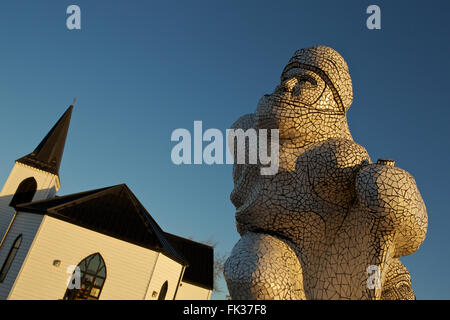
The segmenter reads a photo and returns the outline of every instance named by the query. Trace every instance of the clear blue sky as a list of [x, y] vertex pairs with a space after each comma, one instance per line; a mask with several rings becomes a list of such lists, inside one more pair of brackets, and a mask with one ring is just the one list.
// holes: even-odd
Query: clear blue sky
[[[356, 141], [366, 147], [373, 160], [384, 157], [395, 159], [398, 166], [413, 174], [427, 206], [429, 218], [428, 237], [418, 252], [403, 259], [412, 276], [414, 288], [419, 299], [449, 298], [450, 232], [449, 197], [450, 171], [448, 167], [450, 130], [449, 49], [449, 23], [450, 3], [446, 1], [193, 1], [169, 1], [5, 0], [0, 2], [0, 149], [0, 181], [5, 181], [16, 158], [32, 151], [74, 98], [79, 97], [74, 110], [60, 173], [62, 182], [61, 195], [126, 182], [165, 231], [202, 241], [211, 238], [218, 242], [218, 250], [227, 254], [238, 239], [234, 221], [234, 209], [228, 198], [233, 186], [230, 165], [175, 166], [171, 161], [171, 132], [178, 127], [192, 130], [194, 120], [202, 120], [204, 128], [226, 129], [241, 115], [254, 111], [259, 98], [273, 89], [285, 64], [296, 49], [319, 44], [332, 46], [340, 52], [348, 62], [354, 85], [354, 102], [348, 114], [350, 128]], [[80, 5], [82, 15], [82, 31], [69, 31], [66, 27], [66, 8], [71, 4]], [[366, 28], [366, 7], [377, 3], [381, 8], [382, 30], [372, 32]]]

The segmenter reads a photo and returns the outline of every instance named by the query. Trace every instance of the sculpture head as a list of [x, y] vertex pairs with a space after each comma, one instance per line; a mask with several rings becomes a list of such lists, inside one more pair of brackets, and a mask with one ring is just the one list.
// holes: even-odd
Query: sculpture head
[[273, 93], [265, 96], [259, 102], [256, 114], [256, 119], [258, 128], [279, 129], [280, 140], [303, 140], [306, 144], [320, 140], [335, 137], [351, 138], [346, 119], [346, 113], [353, 101], [352, 84], [347, 64], [340, 54], [330, 47], [322, 46], [317, 46], [305, 49], [297, 50], [284, 69], [281, 76], [280, 83], [275, 89]]

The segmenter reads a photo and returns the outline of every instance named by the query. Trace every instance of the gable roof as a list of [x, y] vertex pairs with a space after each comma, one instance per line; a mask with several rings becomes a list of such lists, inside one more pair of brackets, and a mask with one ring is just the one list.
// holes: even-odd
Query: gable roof
[[187, 265], [186, 260], [175, 250], [167, 239], [163, 231], [126, 185], [122, 184], [116, 186], [108, 187], [45, 200], [21, 204], [16, 206], [17, 211], [46, 215], [119, 239], [153, 250], [164, 253], [182, 264]]
[[36, 148], [33, 152], [17, 160], [16, 161], [39, 169], [48, 172], [58, 175], [64, 149], [66, 139], [71, 117], [73, 106], [70, 106], [61, 117]]
[[214, 251], [213, 247], [197, 242], [168, 233], [164, 233], [166, 237], [172, 245], [183, 257], [189, 263], [185, 270], [182, 281], [212, 290], [214, 286]]

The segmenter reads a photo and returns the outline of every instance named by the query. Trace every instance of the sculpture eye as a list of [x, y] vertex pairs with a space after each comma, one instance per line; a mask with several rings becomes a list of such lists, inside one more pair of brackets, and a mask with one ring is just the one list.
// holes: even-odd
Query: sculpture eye
[[298, 86], [300, 86], [302, 88], [308, 88], [312, 87], [317, 86], [317, 80], [312, 77], [307, 75], [303, 75], [299, 77], [298, 78]]
[[294, 87], [291, 90], [292, 99], [293, 98], [298, 98], [302, 96], [302, 91], [306, 89], [311, 89], [316, 87], [317, 86], [317, 82], [312, 76], [306, 75], [302, 75], [295, 78], [296, 83]]

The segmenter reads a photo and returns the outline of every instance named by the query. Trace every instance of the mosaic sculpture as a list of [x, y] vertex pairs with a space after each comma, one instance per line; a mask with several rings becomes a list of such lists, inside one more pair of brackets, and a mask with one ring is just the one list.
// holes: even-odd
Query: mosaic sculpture
[[398, 259], [416, 251], [425, 239], [427, 227], [426, 209], [413, 177], [407, 172], [395, 166], [394, 161], [381, 159], [372, 163], [367, 151], [353, 140], [348, 127], [346, 114], [353, 100], [352, 83], [346, 62], [334, 49], [323, 46], [297, 50], [282, 72], [281, 81], [272, 94], [266, 95], [259, 102], [255, 113], [246, 115], [237, 120], [232, 127], [236, 129], [279, 129], [279, 172], [274, 175], [261, 175], [258, 164], [235, 164], [233, 168], [234, 189], [230, 198], [236, 208], [236, 225], [241, 238], [226, 261], [224, 275], [232, 299], [415, 299], [408, 270]]

